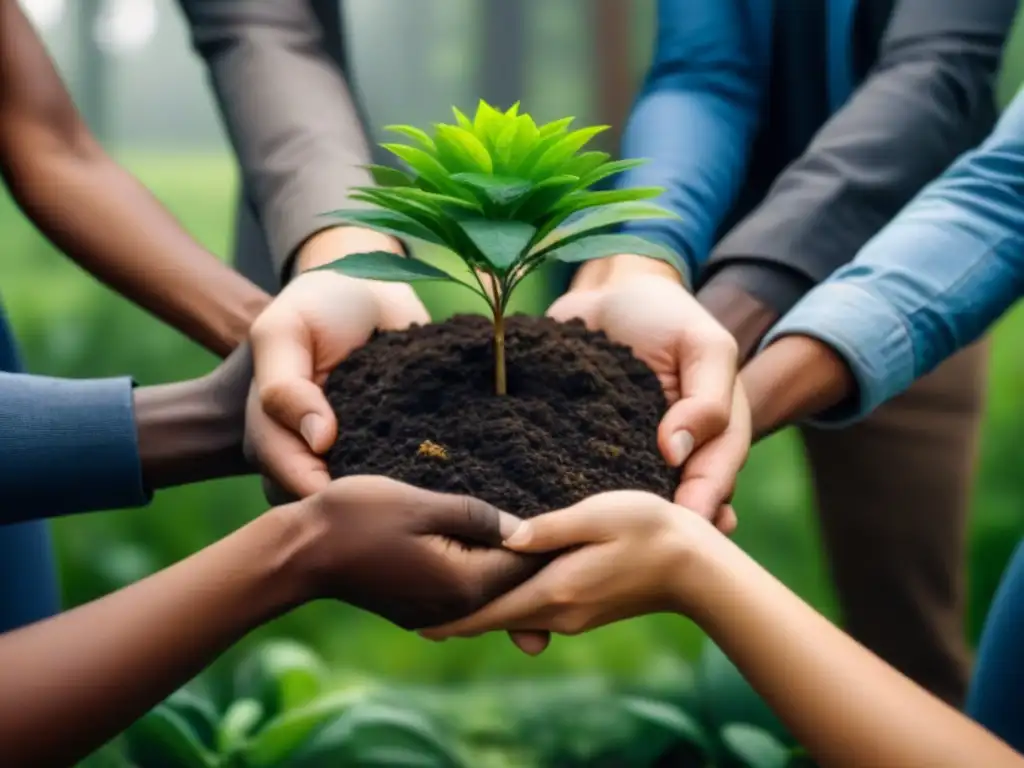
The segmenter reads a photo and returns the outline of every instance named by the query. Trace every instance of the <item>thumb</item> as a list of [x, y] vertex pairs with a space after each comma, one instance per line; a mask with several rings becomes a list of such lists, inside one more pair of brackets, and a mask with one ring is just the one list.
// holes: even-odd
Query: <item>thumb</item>
[[440, 493], [419, 489], [415, 489], [423, 495], [423, 504], [427, 512], [421, 517], [425, 526], [424, 533], [439, 535], [492, 547], [501, 547], [503, 539], [515, 531], [520, 524], [519, 518], [475, 497]]
[[550, 552], [607, 540], [613, 533], [605, 515], [601, 514], [601, 510], [584, 501], [572, 507], [543, 514], [521, 523], [510, 536], [505, 539], [504, 544], [507, 548], [523, 553], [537, 553]]
[[338, 429], [337, 420], [321, 388], [310, 380], [298, 378], [274, 382], [260, 389], [260, 403], [265, 413], [275, 421], [292, 432], [300, 435], [314, 453], [323, 454], [331, 447], [337, 438]]

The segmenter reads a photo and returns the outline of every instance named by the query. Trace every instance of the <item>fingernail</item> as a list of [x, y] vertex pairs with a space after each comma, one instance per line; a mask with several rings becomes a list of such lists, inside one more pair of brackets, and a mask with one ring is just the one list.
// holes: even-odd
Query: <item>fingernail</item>
[[673, 434], [670, 439], [669, 444], [670, 457], [672, 462], [672, 466], [677, 467], [681, 466], [689, 456], [693, 449], [694, 445], [694, 438], [690, 432], [682, 430]]
[[310, 413], [303, 417], [300, 422], [300, 433], [310, 447], [315, 449], [317, 444], [317, 438], [325, 425], [323, 420], [318, 414]]
[[532, 538], [532, 526], [527, 522], [523, 522], [518, 527], [504, 542], [505, 546], [513, 547], [525, 545]]

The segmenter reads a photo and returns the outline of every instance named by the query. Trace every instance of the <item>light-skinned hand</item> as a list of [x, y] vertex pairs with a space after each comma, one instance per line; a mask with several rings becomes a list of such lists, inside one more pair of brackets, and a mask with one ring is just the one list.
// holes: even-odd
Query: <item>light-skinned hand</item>
[[441, 640], [453, 637], [470, 637], [496, 630], [545, 630], [570, 636], [617, 621], [650, 613], [688, 611], [690, 592], [700, 586], [694, 554], [704, 543], [722, 536], [707, 520], [653, 494], [636, 491], [616, 491], [593, 496], [571, 507], [544, 514], [522, 523], [504, 543], [509, 550], [525, 554], [561, 554], [526, 582], [467, 617], [421, 632], [428, 639]]

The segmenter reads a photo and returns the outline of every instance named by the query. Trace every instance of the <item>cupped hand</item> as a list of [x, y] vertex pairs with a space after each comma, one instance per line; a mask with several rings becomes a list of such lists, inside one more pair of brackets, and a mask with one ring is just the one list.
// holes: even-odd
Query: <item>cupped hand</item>
[[[696, 300], [677, 278], [656, 273], [640, 273], [572, 289], [551, 306], [547, 315], [563, 322], [578, 317], [592, 330], [603, 330], [612, 340], [626, 345], [657, 374], [670, 407], [659, 424], [658, 443], [665, 460], [673, 467], [683, 467], [695, 450], [715, 440], [729, 428], [736, 406], [737, 347], [733, 338]], [[704, 460], [701, 475], [723, 490], [731, 487], [749, 447], [736, 438], [719, 444], [711, 455], [719, 460], [714, 463]], [[675, 498], [711, 520], [717, 517], [728, 497], [704, 493], [690, 496], [683, 483]]]
[[494, 630], [544, 630], [571, 635], [634, 616], [665, 611], [684, 612], [688, 604], [687, 585], [698, 581], [689, 577], [703, 542], [721, 536], [708, 521], [653, 494], [636, 491], [617, 491], [595, 495], [567, 509], [549, 512], [522, 523], [504, 545], [512, 551], [524, 554], [561, 553], [535, 576], [468, 617], [422, 631], [423, 636], [434, 640], [474, 636]]
[[[410, 286], [352, 278], [328, 271], [305, 272], [297, 276], [256, 320], [250, 331], [255, 376], [247, 407], [247, 453], [285, 492], [301, 498], [325, 488], [330, 480], [322, 456], [338, 437], [339, 424], [321, 388], [330, 372], [353, 351], [365, 344], [376, 330], [400, 330], [430, 321], [428, 313]], [[374, 233], [343, 228], [323, 233], [329, 240], [320, 239], [301, 266], [306, 269], [350, 253], [374, 249], [402, 250], [396, 241]]]
[[306, 585], [305, 593], [310, 599], [333, 598], [373, 612], [404, 628], [415, 629], [463, 617], [527, 579], [541, 567], [543, 559], [502, 549], [501, 542], [520, 522], [517, 518], [473, 497], [432, 492], [379, 476], [353, 476], [333, 481], [325, 489], [293, 505], [296, 516], [301, 518], [307, 544], [299, 556]]

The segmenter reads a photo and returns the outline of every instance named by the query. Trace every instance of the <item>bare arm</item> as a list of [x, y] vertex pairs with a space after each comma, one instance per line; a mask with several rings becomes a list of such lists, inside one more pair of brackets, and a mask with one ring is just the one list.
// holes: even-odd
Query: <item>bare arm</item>
[[44, 234], [88, 272], [222, 357], [244, 339], [249, 326], [270, 298], [200, 246], [140, 183], [116, 164], [104, 151], [85, 126], [39, 38], [15, 0], [0, 0], [0, 169], [17, 203]]
[[[984, 729], [889, 666], [811, 608], [729, 540], [711, 531], [699, 549], [701, 594], [698, 607], [687, 611], [725, 652], [811, 754], [826, 768], [901, 768], [905, 766], [1013, 768], [1024, 766], [1024, 759]], [[694, 594], [692, 575], [679, 594]]]

